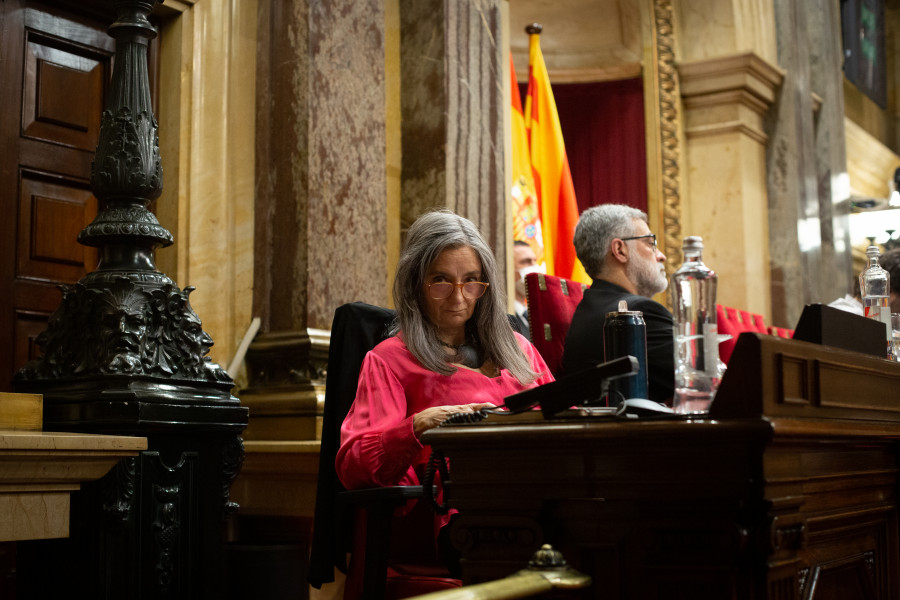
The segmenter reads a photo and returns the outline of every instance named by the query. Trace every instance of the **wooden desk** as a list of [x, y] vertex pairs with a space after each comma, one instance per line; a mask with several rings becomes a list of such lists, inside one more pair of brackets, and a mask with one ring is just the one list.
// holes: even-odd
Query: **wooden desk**
[[444, 452], [450, 461], [450, 477], [445, 486], [449, 503], [461, 512], [451, 537], [462, 553], [464, 584], [503, 577], [518, 569], [542, 542], [554, 544], [574, 567], [592, 576], [595, 584], [579, 598], [802, 599], [900, 598], [900, 545], [898, 541], [898, 441], [900, 437], [900, 364], [772, 336], [745, 334], [740, 339], [709, 418], [693, 420], [622, 421], [607, 418], [542, 420], [539, 415], [487, 419], [481, 423], [442, 427], [425, 433], [422, 441]]
[[22, 430], [0, 430], [0, 541], [12, 541], [68, 537], [69, 533], [70, 493], [79, 490], [82, 482], [98, 479], [106, 474], [122, 458], [136, 455], [147, 448], [147, 438], [139, 437], [62, 433]]

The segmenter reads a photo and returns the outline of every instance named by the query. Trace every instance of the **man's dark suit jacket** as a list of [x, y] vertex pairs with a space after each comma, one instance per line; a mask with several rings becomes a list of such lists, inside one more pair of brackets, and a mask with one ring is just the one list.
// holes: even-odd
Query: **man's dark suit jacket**
[[603, 326], [607, 312], [617, 312], [619, 300], [626, 300], [629, 311], [641, 311], [646, 325], [649, 396], [651, 400], [668, 403], [674, 394], [674, 363], [673, 316], [665, 307], [649, 298], [631, 294], [622, 287], [606, 281], [597, 279], [590, 288], [586, 290], [574, 313], [571, 324], [566, 336], [562, 364], [562, 374], [573, 373], [593, 366], [604, 361], [603, 336]]

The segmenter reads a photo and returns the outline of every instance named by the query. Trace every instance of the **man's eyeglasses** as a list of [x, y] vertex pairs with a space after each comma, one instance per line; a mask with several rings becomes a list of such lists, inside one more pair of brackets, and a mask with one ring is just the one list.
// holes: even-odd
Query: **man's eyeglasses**
[[657, 248], [657, 242], [655, 234], [648, 234], [644, 235], [631, 237], [619, 238], [623, 241], [635, 240], [642, 239], [649, 239], [651, 244], [653, 248]]
[[472, 282], [461, 283], [439, 282], [428, 284], [429, 292], [432, 299], [445, 299], [451, 296], [456, 288], [460, 289], [464, 297], [468, 299], [477, 299], [484, 295], [489, 284], [485, 282]]

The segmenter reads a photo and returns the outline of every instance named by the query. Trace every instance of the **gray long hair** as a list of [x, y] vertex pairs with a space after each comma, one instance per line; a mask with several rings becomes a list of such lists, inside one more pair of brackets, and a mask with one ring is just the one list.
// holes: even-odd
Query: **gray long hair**
[[632, 236], [635, 232], [634, 220], [639, 219], [648, 222], [647, 214], [637, 209], [623, 204], [604, 204], [587, 209], [582, 213], [576, 226], [573, 241], [577, 256], [585, 268], [586, 272], [593, 278], [600, 276], [613, 239]]
[[453, 374], [457, 370], [447, 362], [447, 356], [440, 343], [435, 325], [427, 319], [425, 307], [425, 277], [432, 264], [444, 250], [465, 247], [471, 247], [481, 261], [482, 281], [489, 284], [485, 293], [476, 303], [473, 315], [466, 324], [467, 333], [482, 350], [484, 358], [507, 370], [522, 384], [533, 382], [537, 375], [517, 342], [507, 316], [504, 286], [500, 280], [494, 255], [480, 233], [471, 221], [445, 209], [423, 214], [409, 228], [405, 247], [400, 257], [393, 292], [397, 315], [392, 327], [391, 334], [402, 332], [404, 343], [416, 359], [427, 369], [445, 375]]

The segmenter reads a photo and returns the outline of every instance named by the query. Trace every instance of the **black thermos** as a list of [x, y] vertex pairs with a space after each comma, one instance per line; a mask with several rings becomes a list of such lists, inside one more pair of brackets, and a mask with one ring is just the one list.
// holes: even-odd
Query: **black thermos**
[[618, 311], [607, 313], [604, 325], [604, 361], [608, 361], [624, 356], [630, 355], [635, 357], [639, 364], [639, 371], [631, 376], [615, 378], [609, 382], [609, 393], [608, 406], [614, 406], [626, 399], [636, 398], [649, 399], [648, 388], [647, 359], [646, 328], [641, 311], [628, 311], [626, 301], [620, 301]]

